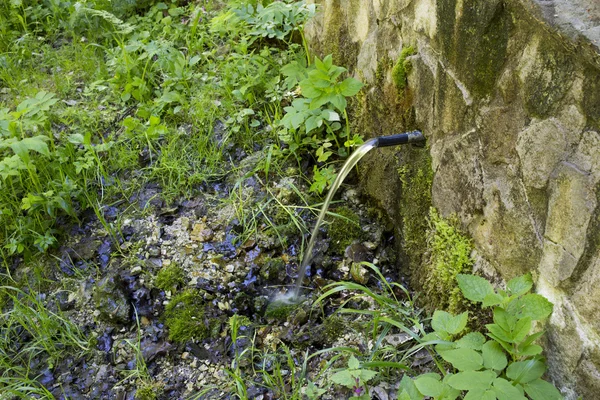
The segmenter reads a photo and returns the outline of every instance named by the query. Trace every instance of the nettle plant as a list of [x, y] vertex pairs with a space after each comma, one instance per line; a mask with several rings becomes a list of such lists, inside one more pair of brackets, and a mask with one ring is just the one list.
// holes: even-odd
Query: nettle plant
[[[332, 56], [328, 55], [322, 60], [315, 56], [313, 65], [306, 67], [295, 61], [283, 67], [281, 71], [286, 78], [286, 83], [290, 89], [299, 86], [301, 96], [293, 100], [290, 106], [284, 108], [285, 114], [280, 122], [281, 127], [280, 138], [288, 145], [291, 152], [296, 154], [304, 150], [316, 150], [317, 162], [326, 163], [334, 153], [341, 157], [346, 157], [352, 147], [363, 142], [359, 135], [351, 135], [348, 120], [346, 97], [351, 97], [357, 94], [364, 85], [352, 76], [340, 81], [340, 77], [348, 70], [342, 67], [334, 65]], [[311, 187], [311, 191], [321, 193], [334, 177], [332, 168], [320, 167], [315, 166], [315, 182]], [[346, 129], [342, 129], [342, 116]]]
[[452, 400], [462, 396], [466, 400], [545, 400], [562, 399], [561, 393], [551, 384], [541, 378], [546, 370], [545, 359], [541, 356], [542, 347], [534, 343], [544, 332], [530, 334], [534, 321], [542, 321], [550, 316], [553, 305], [541, 295], [529, 293], [533, 285], [530, 274], [515, 278], [508, 282], [506, 290], [495, 291], [490, 283], [483, 278], [471, 275], [458, 274], [457, 280], [464, 297], [485, 307], [493, 307], [493, 324], [487, 324], [487, 337], [476, 331], [461, 336], [467, 325], [468, 311], [456, 316], [443, 311], [436, 311], [433, 316], [432, 327], [434, 331], [423, 337], [423, 345], [433, 344], [435, 352], [455, 370], [448, 374], [441, 362], [436, 361], [441, 373], [427, 373], [412, 379], [406, 376], [402, 380], [399, 393], [399, 400], [421, 400], [426, 396], [438, 400]]

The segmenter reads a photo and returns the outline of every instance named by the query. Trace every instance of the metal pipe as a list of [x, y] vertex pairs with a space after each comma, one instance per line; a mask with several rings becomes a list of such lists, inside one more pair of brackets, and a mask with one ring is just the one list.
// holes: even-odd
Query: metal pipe
[[384, 147], [393, 146], [410, 143], [422, 143], [426, 140], [422, 132], [415, 130], [415, 131], [398, 134], [387, 136], [377, 137], [376, 147]]

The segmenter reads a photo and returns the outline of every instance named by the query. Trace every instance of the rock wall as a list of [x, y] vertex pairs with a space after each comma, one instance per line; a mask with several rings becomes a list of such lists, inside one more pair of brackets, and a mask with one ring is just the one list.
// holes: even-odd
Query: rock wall
[[[537, 290], [555, 303], [555, 311], [549, 323], [547, 352], [551, 377], [568, 398], [596, 398], [600, 390], [600, 172], [600, 4], [595, 0], [320, 0], [320, 13], [307, 29], [307, 36], [316, 54], [334, 54], [334, 62], [346, 66], [368, 85], [353, 106], [354, 128], [369, 137], [418, 128], [426, 134], [432, 171], [431, 202], [444, 216], [456, 214], [476, 247], [476, 267], [506, 279], [530, 271], [537, 283]], [[407, 209], [423, 209], [423, 203], [407, 192], [397, 172], [402, 160], [413, 162], [425, 159], [418, 150], [381, 150], [377, 151], [366, 161], [362, 176], [364, 187], [398, 222]], [[412, 46], [415, 54], [398, 61], [402, 50]]]

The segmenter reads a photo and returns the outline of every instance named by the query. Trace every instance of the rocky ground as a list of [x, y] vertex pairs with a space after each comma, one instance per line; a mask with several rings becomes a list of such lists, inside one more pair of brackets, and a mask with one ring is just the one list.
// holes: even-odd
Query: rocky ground
[[[158, 187], [148, 186], [130, 200], [137, 212], [128, 204], [104, 209], [105, 225], [91, 214], [81, 227], [72, 227], [68, 241], [50, 261], [52, 288], [45, 299], [50, 308], [58, 308], [92, 340], [94, 349], [84, 358], [69, 357], [53, 368], [40, 369], [41, 381], [59, 399], [232, 398], [232, 378], [226, 371], [245, 348], [252, 350], [253, 357], [241, 361], [241, 370], [255, 371], [259, 360], [263, 360], [262, 370], [273, 371], [277, 364], [269, 365], [269, 352], [285, 343], [299, 364], [305, 353], [336, 346], [348, 346], [366, 351], [374, 344], [362, 336], [355, 316], [355, 325], [330, 314], [347, 298], [335, 296], [316, 307], [312, 304], [322, 287], [334, 281], [348, 280], [363, 284], [376, 285], [376, 281], [359, 262], [368, 261], [377, 265], [388, 279], [398, 281], [393, 237], [378, 218], [375, 210], [368, 208], [351, 185], [343, 188], [332, 210], [346, 218], [329, 218], [330, 223], [322, 230], [312, 265], [305, 280], [304, 301], [300, 307], [277, 309], [272, 306], [274, 297], [289, 290], [295, 281], [303, 243], [302, 235], [293, 227], [290, 215], [281, 215], [283, 209], [293, 212], [295, 219], [310, 227], [316, 211], [299, 207], [300, 200], [293, 188], [307, 190], [299, 179], [286, 178], [262, 187], [254, 176], [234, 182], [207, 185], [198, 197], [171, 205], [161, 202]], [[248, 398], [281, 398], [254, 375], [249, 372]], [[306, 369], [316, 375], [331, 352], [311, 359]], [[233, 346], [230, 319], [233, 314], [245, 317]], [[396, 390], [385, 384], [374, 389], [373, 398], [383, 398]], [[277, 199], [276, 208], [264, 207], [267, 189]], [[231, 199], [233, 191], [244, 193], [246, 207]], [[104, 227], [117, 226], [117, 243]], [[142, 397], [148, 389], [157, 397]], [[248, 221], [256, 222], [249, 230]]]

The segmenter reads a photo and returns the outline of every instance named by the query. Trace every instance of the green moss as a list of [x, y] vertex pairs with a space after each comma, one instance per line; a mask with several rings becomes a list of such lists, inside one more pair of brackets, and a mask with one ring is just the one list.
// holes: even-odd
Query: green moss
[[437, 309], [443, 309], [455, 314], [465, 308], [466, 302], [458, 286], [456, 279], [457, 274], [471, 272], [473, 262], [470, 256], [473, 247], [470, 239], [460, 232], [458, 219], [454, 217], [447, 219], [442, 218], [435, 209], [431, 207], [429, 219], [429, 227], [427, 235], [429, 258], [423, 267], [425, 273], [423, 277], [423, 285], [429, 307]]
[[185, 282], [185, 274], [183, 270], [176, 264], [172, 264], [162, 268], [158, 273], [155, 280], [155, 287], [166, 291], [171, 289], [171, 291], [183, 286]]
[[163, 392], [163, 387], [161, 383], [152, 381], [140, 380], [134, 396], [135, 400], [153, 400], [158, 399]]
[[[204, 300], [200, 291], [190, 289], [178, 294], [172, 298], [166, 307], [163, 316], [165, 324], [169, 330], [169, 339], [175, 342], [183, 343], [191, 339], [201, 340], [210, 336], [214, 324], [210, 324], [205, 317], [205, 307]], [[212, 319], [211, 322], [216, 320]]]
[[325, 341], [324, 343], [332, 343], [338, 338], [344, 334], [348, 325], [348, 321], [335, 315], [333, 315], [323, 320], [323, 330], [322, 334]]
[[403, 48], [397, 61], [392, 70], [392, 77], [395, 85], [398, 91], [402, 91], [406, 87], [407, 83], [407, 75], [410, 71], [411, 67], [411, 62], [406, 58], [414, 54], [415, 54], [415, 49], [411, 46]]
[[266, 309], [265, 314], [265, 318], [270, 319], [281, 321], [286, 321], [290, 315], [294, 310], [298, 308], [299, 304], [276, 300], [269, 303]]
[[347, 207], [338, 207], [333, 212], [339, 216], [332, 221], [328, 231], [329, 238], [331, 239], [330, 245], [333, 251], [338, 252], [343, 252], [354, 240], [362, 238], [362, 230], [360, 227], [360, 221], [358, 215]]
[[427, 251], [427, 241], [426, 232], [428, 228], [427, 219], [431, 205], [431, 188], [433, 176], [430, 157], [428, 151], [414, 151], [409, 154], [402, 167], [398, 171], [402, 187], [401, 192], [402, 204], [407, 205], [399, 209], [402, 226], [403, 249], [409, 259], [410, 269], [414, 271], [422, 265], [422, 257]]

